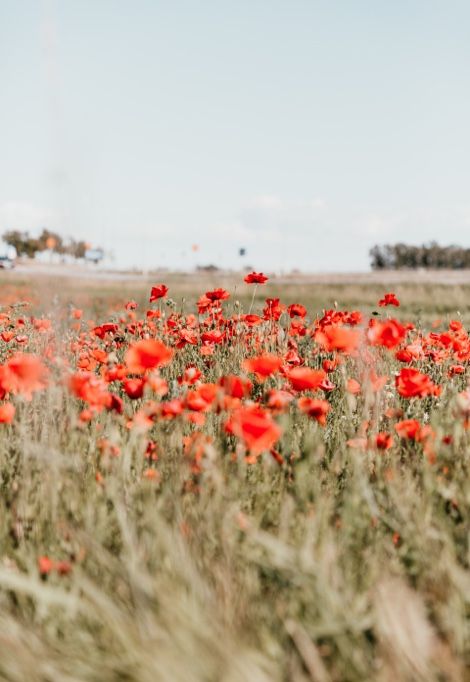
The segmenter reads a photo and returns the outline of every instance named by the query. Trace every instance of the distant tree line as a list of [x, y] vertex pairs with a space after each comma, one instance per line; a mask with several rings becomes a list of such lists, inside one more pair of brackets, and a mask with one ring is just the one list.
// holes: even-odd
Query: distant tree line
[[371, 266], [373, 270], [388, 269], [396, 270], [425, 268], [426, 269], [470, 269], [470, 250], [456, 245], [442, 246], [434, 242], [417, 246], [402, 243], [382, 245], [376, 245], [370, 250]]
[[33, 237], [26, 231], [11, 230], [3, 234], [3, 240], [16, 249], [18, 256], [25, 256], [33, 258], [39, 252], [49, 250], [55, 253], [63, 255], [69, 255], [76, 258], [83, 258], [89, 246], [86, 242], [69, 239], [65, 240], [58, 234], [47, 229], [43, 229], [39, 237]]

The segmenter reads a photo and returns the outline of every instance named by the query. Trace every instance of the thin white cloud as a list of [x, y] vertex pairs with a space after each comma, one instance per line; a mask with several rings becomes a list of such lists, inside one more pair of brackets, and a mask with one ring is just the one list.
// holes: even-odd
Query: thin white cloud
[[315, 210], [323, 210], [327, 208], [327, 203], [325, 199], [318, 197], [313, 199], [310, 203], [311, 208]]
[[260, 226], [256, 229], [252, 229], [239, 220], [235, 220], [230, 222], [218, 224], [213, 233], [219, 240], [229, 244], [235, 244], [239, 247], [255, 245], [259, 249], [269, 245], [281, 243], [285, 239], [285, 235], [281, 229], [264, 225]]
[[280, 210], [284, 206], [283, 202], [279, 197], [275, 195], [260, 195], [256, 197], [248, 204], [248, 208], [252, 208], [271, 211], [274, 210]]
[[319, 197], [304, 201], [288, 201], [274, 195], [259, 195], [249, 202], [241, 210], [237, 219], [247, 230], [257, 234], [267, 232], [286, 234], [285, 232], [303, 234], [308, 233], [321, 224], [326, 207], [326, 201]]
[[364, 216], [355, 221], [355, 229], [357, 230], [357, 234], [367, 237], [371, 237], [379, 239], [388, 238], [399, 226], [401, 221], [395, 217], [388, 217], [376, 214]]

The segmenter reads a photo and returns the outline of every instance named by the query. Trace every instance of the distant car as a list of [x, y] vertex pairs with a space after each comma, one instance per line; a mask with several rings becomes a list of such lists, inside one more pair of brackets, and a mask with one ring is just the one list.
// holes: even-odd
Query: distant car
[[0, 269], [11, 269], [14, 267], [17, 254], [16, 248], [10, 245], [0, 242]]
[[98, 248], [99, 249], [88, 249], [85, 253], [85, 260], [92, 263], [97, 264], [103, 260], [104, 256], [104, 252], [103, 250]]
[[1, 256], [0, 254], [0, 269], [13, 269], [14, 267], [14, 261], [9, 258], [6, 256]]

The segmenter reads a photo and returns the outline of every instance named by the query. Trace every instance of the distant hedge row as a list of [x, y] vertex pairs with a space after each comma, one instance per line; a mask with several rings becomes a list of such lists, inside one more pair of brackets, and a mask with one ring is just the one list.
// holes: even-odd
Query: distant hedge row
[[12, 230], [5, 232], [2, 236], [4, 241], [15, 248], [19, 256], [26, 256], [32, 258], [39, 252], [49, 250], [62, 255], [68, 254], [76, 258], [83, 258], [88, 247], [87, 243], [83, 241], [77, 241], [73, 239], [64, 240], [60, 235], [47, 229], [43, 229], [41, 234], [37, 238], [30, 236], [29, 232], [25, 231]]
[[370, 250], [371, 266], [373, 270], [388, 269], [393, 269], [397, 270], [422, 268], [429, 269], [470, 269], [470, 250], [456, 245], [441, 246], [435, 242], [418, 246], [400, 243], [396, 244], [376, 245]]

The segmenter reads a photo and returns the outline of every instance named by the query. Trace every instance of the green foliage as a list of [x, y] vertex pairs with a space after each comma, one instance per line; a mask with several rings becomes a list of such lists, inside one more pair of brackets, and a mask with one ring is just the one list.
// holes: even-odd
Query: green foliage
[[49, 230], [44, 228], [38, 238], [30, 237], [29, 232], [16, 230], [8, 231], [3, 234], [3, 240], [8, 244], [15, 247], [19, 256], [24, 256], [32, 258], [39, 252], [49, 249], [55, 253], [63, 255], [67, 254], [77, 258], [83, 258], [87, 249], [86, 242], [79, 240], [70, 239], [66, 241], [58, 234]]
[[373, 270], [390, 269], [395, 270], [425, 268], [423, 269], [442, 269], [457, 270], [470, 268], [470, 249], [453, 245], [449, 246], [439, 246], [435, 241], [428, 244], [417, 246], [401, 243], [381, 246], [377, 245], [370, 250], [371, 266]]

